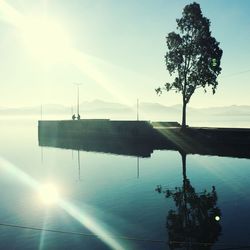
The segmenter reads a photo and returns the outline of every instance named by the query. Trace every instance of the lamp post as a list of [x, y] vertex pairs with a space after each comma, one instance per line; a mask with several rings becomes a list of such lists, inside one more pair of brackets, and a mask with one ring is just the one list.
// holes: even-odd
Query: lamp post
[[74, 83], [77, 87], [77, 105], [76, 103], [77, 107], [77, 119], [80, 120], [79, 107], [79, 86], [82, 84], [80, 83]]

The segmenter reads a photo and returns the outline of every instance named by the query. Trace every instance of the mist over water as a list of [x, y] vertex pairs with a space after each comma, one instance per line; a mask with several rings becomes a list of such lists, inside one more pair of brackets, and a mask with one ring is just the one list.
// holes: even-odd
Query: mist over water
[[[250, 116], [248, 115], [195, 115], [191, 113], [188, 113], [187, 118], [187, 122], [189, 126], [211, 127], [250, 128]], [[39, 120], [69, 120], [73, 117], [69, 112], [60, 114], [52, 114], [44, 112], [41, 117], [41, 113], [22, 115], [12, 115], [14, 114], [6, 115], [0, 115], [0, 120], [4, 122], [4, 121], [9, 120], [14, 121], [16, 120], [24, 122], [36, 123], [38, 119]], [[123, 120], [137, 120], [137, 115], [136, 110], [131, 111], [123, 113], [118, 112], [114, 113], [110, 112], [103, 112], [99, 113], [95, 112], [81, 112], [81, 119], [100, 119]], [[178, 121], [181, 125], [181, 112], [173, 114], [163, 113], [158, 114], [156, 113], [142, 112], [138, 114], [140, 120], [155, 121]]]

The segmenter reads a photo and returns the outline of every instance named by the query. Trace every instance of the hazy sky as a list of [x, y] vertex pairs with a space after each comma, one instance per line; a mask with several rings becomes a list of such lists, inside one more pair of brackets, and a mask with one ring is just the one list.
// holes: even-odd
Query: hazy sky
[[[170, 79], [165, 67], [164, 56], [167, 50], [165, 38], [168, 33], [176, 29], [176, 23], [175, 19], [180, 17], [184, 6], [193, 1], [175, 0], [68, 0], [0, 0], [0, 73], [1, 90], [0, 107], [36, 105], [43, 103], [56, 103], [70, 105], [75, 104], [76, 90], [74, 82], [82, 83], [80, 90], [81, 101], [99, 99], [130, 104], [135, 104], [137, 98], [144, 102], [157, 102], [167, 105], [181, 104], [181, 96], [174, 93], [166, 92], [159, 98], [153, 90]], [[222, 65], [222, 73], [219, 78], [218, 92], [214, 95], [209, 91], [206, 95], [201, 91], [194, 94], [189, 105], [195, 107], [233, 105], [250, 105], [249, 97], [250, 91], [250, 72], [239, 74], [234, 73], [250, 70], [250, 0], [204, 0], [199, 2], [204, 15], [210, 19], [212, 34], [219, 42], [223, 50]]]

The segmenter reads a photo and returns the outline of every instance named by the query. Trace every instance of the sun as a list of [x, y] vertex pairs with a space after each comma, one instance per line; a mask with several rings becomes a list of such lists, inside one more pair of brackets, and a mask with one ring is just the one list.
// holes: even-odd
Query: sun
[[62, 25], [54, 20], [45, 16], [46, 17], [26, 17], [24, 21], [21, 26], [21, 36], [25, 46], [32, 55], [34, 57], [41, 62], [48, 63], [56, 63], [60, 61], [64, 61], [68, 56], [71, 50], [71, 46], [70, 37]]
[[51, 205], [57, 203], [59, 200], [59, 194], [58, 189], [54, 184], [48, 183], [49, 184], [45, 184], [40, 187], [40, 193], [39, 191], [41, 201], [46, 205]]

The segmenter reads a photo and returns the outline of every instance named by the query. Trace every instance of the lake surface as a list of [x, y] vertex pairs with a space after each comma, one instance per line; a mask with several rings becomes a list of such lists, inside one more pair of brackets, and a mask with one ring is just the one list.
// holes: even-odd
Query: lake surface
[[[1, 131], [0, 152], [0, 189], [1, 195], [0, 218], [0, 249], [169, 249], [169, 242], [177, 249], [186, 249], [188, 242], [194, 242], [189, 249], [223, 249], [242, 246], [250, 246], [250, 191], [249, 187], [250, 167], [250, 160], [236, 158], [213, 156], [186, 155], [186, 176], [183, 170], [183, 159], [178, 151], [154, 151], [149, 158], [144, 158], [96, 152], [89, 152], [47, 147], [39, 147], [38, 140], [37, 122], [29, 120], [11, 120], [1, 120], [0, 127]], [[52, 183], [59, 189], [60, 197], [54, 204], [44, 204], [41, 200], [38, 189], [46, 183]], [[186, 235], [178, 236], [182, 232], [184, 226]], [[202, 243], [211, 243], [208, 247]], [[187, 217], [191, 218], [188, 223]]]

